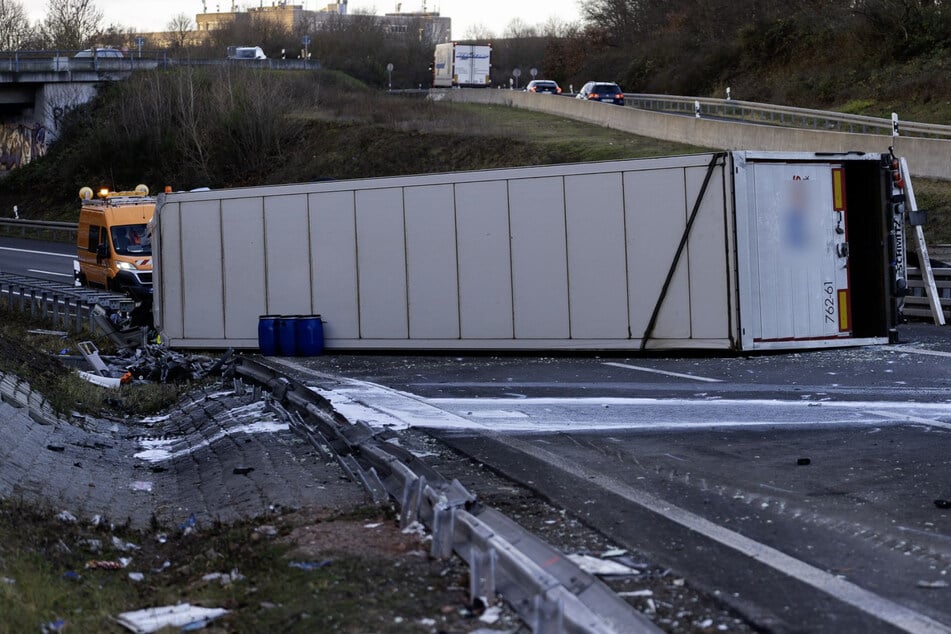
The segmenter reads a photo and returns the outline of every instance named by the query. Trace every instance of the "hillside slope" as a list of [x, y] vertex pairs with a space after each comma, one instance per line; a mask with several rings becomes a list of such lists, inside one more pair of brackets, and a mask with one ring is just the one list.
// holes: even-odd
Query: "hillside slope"
[[[46, 156], [0, 180], [0, 210], [17, 205], [23, 218], [75, 221], [78, 213], [77, 192], [83, 186], [127, 191], [144, 182], [153, 191], [202, 187], [218, 188], [563, 163], [690, 153], [703, 150], [540, 114], [506, 108], [431, 102], [420, 95], [400, 96], [372, 90], [344, 75], [330, 71], [311, 73], [271, 73], [239, 68], [185, 68], [170, 72], [145, 73], [107, 87], [96, 101], [74, 112], [66, 122], [59, 139]], [[951, 184], [916, 181], [919, 205], [930, 210], [929, 241], [951, 242]]]

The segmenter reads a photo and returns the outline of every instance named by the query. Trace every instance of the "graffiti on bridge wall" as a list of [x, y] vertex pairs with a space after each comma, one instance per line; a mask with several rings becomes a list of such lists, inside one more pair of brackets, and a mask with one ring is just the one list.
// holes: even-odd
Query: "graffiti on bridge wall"
[[47, 148], [47, 131], [45, 127], [37, 123], [32, 126], [21, 124], [6, 124], [0, 125], [0, 171], [9, 171], [26, 164], [36, 158], [45, 155]]

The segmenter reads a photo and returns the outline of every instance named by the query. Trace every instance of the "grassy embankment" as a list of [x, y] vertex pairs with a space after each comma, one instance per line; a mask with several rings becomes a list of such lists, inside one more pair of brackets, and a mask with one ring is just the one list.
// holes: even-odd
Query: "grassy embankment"
[[[76, 193], [82, 185], [129, 190], [142, 181], [156, 192], [169, 185], [178, 190], [206, 186], [215, 188], [310, 181], [327, 178], [344, 179], [670, 155], [703, 151], [699, 148], [621, 133], [605, 128], [518, 109], [439, 102], [372, 91], [340, 73], [325, 71], [313, 74], [264, 74], [238, 69], [212, 71], [191, 69], [173, 73], [142, 74], [109, 87], [98, 101], [74, 112], [49, 155], [0, 181], [0, 211], [17, 205], [23, 218], [74, 221], [78, 213]], [[919, 206], [931, 210], [926, 231], [930, 242], [951, 242], [951, 183], [916, 179]], [[867, 100], [846, 103], [843, 109], [867, 113], [876, 107]], [[921, 103], [901, 111], [923, 114]]]

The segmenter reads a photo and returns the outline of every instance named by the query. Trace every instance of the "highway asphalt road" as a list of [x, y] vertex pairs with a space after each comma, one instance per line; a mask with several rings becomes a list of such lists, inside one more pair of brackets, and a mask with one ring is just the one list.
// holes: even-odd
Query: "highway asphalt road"
[[348, 418], [396, 428], [415, 427], [523, 485], [602, 532], [621, 547], [643, 553], [735, 608], [753, 625], [778, 632], [951, 632], [951, 340], [946, 329], [918, 322], [900, 326], [898, 345], [762, 355], [720, 356], [675, 355], [467, 356], [335, 355], [283, 361], [287, 369], [300, 372]]
[[14, 274], [46, 279], [59, 282], [73, 283], [73, 262], [76, 257], [76, 244], [9, 238], [0, 238], [0, 273]]

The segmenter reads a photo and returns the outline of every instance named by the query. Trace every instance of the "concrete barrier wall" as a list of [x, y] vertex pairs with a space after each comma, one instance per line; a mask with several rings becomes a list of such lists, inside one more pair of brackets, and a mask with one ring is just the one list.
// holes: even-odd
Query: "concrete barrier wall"
[[849, 151], [884, 152], [891, 146], [897, 155], [906, 157], [913, 176], [951, 181], [951, 140], [890, 136], [803, 129], [707, 119], [614, 106], [569, 98], [504, 90], [454, 89], [430, 92], [433, 99], [502, 105], [544, 112], [644, 136], [693, 145], [703, 148], [732, 150], [831, 152], [840, 153]]

